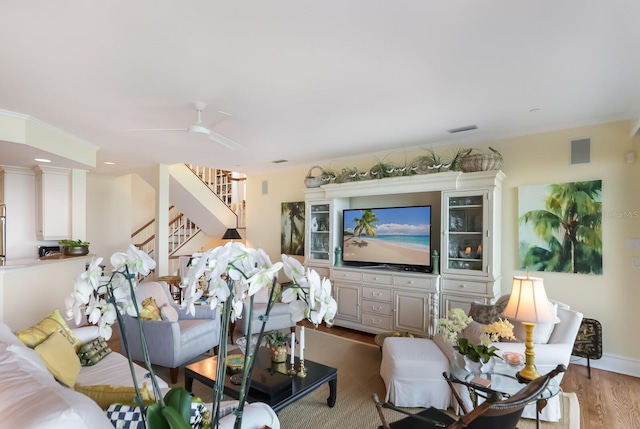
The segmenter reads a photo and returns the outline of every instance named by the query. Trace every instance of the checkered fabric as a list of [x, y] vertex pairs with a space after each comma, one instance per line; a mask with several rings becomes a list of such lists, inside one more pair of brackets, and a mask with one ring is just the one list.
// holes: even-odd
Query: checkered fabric
[[120, 429], [144, 429], [144, 425], [139, 407], [135, 406], [118, 404], [111, 404], [106, 411], [107, 416], [111, 421], [115, 428]]
[[[116, 429], [144, 429], [144, 426], [142, 416], [139, 407], [130, 405], [116, 404], [112, 404], [106, 409], [106, 414]], [[204, 404], [200, 402], [193, 401], [191, 405], [191, 411], [190, 424], [193, 429], [198, 429], [202, 426], [204, 414], [207, 410]], [[229, 411], [233, 411], [236, 407], [230, 407]]]

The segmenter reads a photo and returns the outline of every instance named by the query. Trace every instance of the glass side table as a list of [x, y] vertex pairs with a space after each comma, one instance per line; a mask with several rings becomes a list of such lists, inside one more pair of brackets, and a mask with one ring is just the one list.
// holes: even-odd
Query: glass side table
[[[469, 372], [455, 363], [450, 364], [450, 375], [453, 381], [462, 381], [469, 384], [469, 393], [474, 406], [477, 406], [479, 398], [485, 398], [490, 394], [486, 391], [498, 392], [507, 397], [514, 395], [526, 386], [517, 380], [516, 373], [524, 366], [511, 366], [498, 359], [493, 369], [490, 373], [475, 374]], [[539, 414], [546, 404], [547, 400], [557, 395], [560, 391], [560, 384], [554, 377], [549, 383], [545, 389], [537, 399], [536, 427], [540, 428]], [[540, 374], [545, 374], [556, 368], [552, 365], [537, 365], [536, 368]], [[486, 381], [475, 383], [474, 381], [475, 377], [479, 377]]]

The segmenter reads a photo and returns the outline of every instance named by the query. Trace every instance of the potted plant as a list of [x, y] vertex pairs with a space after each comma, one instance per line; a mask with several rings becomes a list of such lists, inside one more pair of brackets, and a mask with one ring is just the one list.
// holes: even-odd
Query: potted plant
[[272, 362], [277, 363], [281, 363], [286, 362], [289, 340], [289, 336], [283, 332], [277, 331], [273, 331], [266, 334], [267, 344], [271, 352], [271, 356]]
[[62, 249], [64, 255], [69, 256], [78, 256], [87, 255], [89, 252], [89, 244], [91, 243], [81, 240], [82, 239], [74, 240], [65, 239], [58, 242], [58, 243]]

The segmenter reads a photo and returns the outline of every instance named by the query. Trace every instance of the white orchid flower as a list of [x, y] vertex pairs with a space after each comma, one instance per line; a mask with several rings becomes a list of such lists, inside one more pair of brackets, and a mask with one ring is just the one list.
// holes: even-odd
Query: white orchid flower
[[301, 263], [296, 259], [285, 254], [282, 254], [281, 256], [284, 268], [284, 272], [287, 277], [298, 284], [300, 279], [305, 278], [305, 269]]
[[244, 305], [244, 303], [242, 299], [235, 299], [235, 297], [232, 301], [231, 318], [231, 322], [235, 322], [235, 320], [241, 318], [242, 316], [242, 312]]
[[186, 309], [187, 312], [193, 316], [195, 316], [195, 303], [202, 297], [203, 291], [199, 289], [192, 292], [192, 293], [185, 297], [181, 304], [181, 308]]
[[100, 284], [100, 278], [102, 274], [102, 269], [100, 265], [103, 259], [101, 256], [97, 258], [93, 258], [86, 271], [80, 274], [80, 277], [88, 283], [92, 288], [92, 289], [97, 290]]
[[249, 284], [248, 295], [252, 296], [264, 287], [271, 285], [278, 272], [283, 266], [282, 262], [279, 262], [267, 268], [262, 269], [257, 273], [252, 276], [248, 281]]
[[296, 323], [308, 317], [309, 313], [308, 307], [304, 301], [300, 300], [296, 300], [289, 304], [289, 312], [290, 310], [292, 320]]

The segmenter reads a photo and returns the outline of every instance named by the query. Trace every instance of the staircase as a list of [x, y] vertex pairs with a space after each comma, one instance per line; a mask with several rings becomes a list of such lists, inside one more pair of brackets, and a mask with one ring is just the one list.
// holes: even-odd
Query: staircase
[[[210, 168], [181, 164], [170, 166], [170, 192], [172, 205], [169, 209], [169, 235], [168, 252], [170, 273], [176, 272], [178, 268], [177, 253], [192, 237], [201, 232], [208, 236], [221, 237], [227, 227], [245, 228], [246, 177], [238, 173]], [[131, 234], [132, 241], [136, 247], [154, 257], [155, 219], [151, 219]], [[190, 210], [189, 217], [175, 206], [183, 207], [183, 210]], [[205, 225], [201, 229], [198, 225]]]

